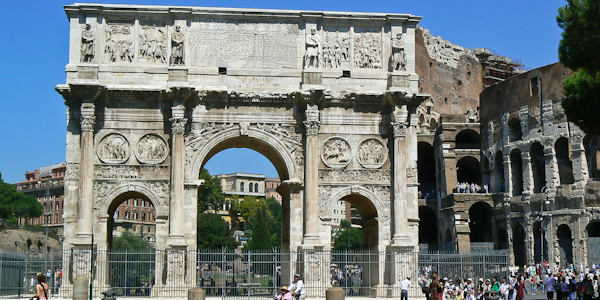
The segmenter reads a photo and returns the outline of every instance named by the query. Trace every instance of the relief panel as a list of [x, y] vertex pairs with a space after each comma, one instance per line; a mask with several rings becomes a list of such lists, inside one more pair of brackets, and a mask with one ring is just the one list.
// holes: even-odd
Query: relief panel
[[146, 134], [138, 141], [135, 153], [137, 159], [140, 163], [147, 164], [157, 164], [161, 163], [165, 161], [168, 155], [169, 151], [167, 144], [164, 139], [160, 136], [156, 134]]
[[347, 166], [350, 162], [352, 158], [352, 151], [349, 142], [344, 139], [340, 137], [331, 137], [324, 142], [321, 148], [321, 157], [324, 164], [332, 168], [342, 168]]
[[382, 68], [382, 38], [380, 32], [375, 30], [369, 31], [365, 30], [360, 32], [356, 32], [353, 36], [353, 59], [355, 68], [380, 69]]
[[138, 50], [139, 63], [167, 63], [167, 29], [165, 21], [140, 21], [140, 27], [138, 41], [139, 52]]
[[322, 48], [322, 52], [320, 64], [322, 68], [339, 68], [350, 69], [350, 36], [347, 28], [328, 28], [323, 33]]
[[112, 63], [132, 63], [134, 59], [134, 39], [133, 24], [129, 23], [114, 23], [108, 22], [105, 32], [105, 62]]
[[97, 156], [102, 162], [116, 164], [123, 163], [127, 161], [130, 155], [130, 148], [129, 143], [123, 135], [115, 133], [106, 135], [99, 143], [97, 150]]
[[388, 156], [388, 150], [384, 143], [380, 140], [375, 138], [370, 138], [364, 140], [359, 144], [357, 158], [358, 162], [365, 168], [379, 168], [383, 166], [387, 160]]

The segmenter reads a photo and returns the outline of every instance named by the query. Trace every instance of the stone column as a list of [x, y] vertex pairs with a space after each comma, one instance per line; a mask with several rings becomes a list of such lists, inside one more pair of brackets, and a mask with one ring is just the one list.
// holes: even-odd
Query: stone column
[[406, 151], [404, 155], [406, 160], [406, 188], [407, 192], [406, 197], [406, 217], [408, 227], [405, 229], [410, 241], [410, 246], [418, 246], [418, 229], [419, 225], [418, 210], [418, 189], [419, 185], [418, 178], [418, 169], [417, 165], [418, 157], [418, 146], [417, 135], [418, 117], [413, 110], [409, 118], [410, 122], [409, 127], [407, 128], [405, 140], [406, 145], [405, 146]]
[[318, 176], [319, 156], [318, 135], [320, 127], [319, 112], [317, 105], [311, 105], [309, 104], [306, 111], [304, 124], [306, 129], [305, 162], [305, 217], [305, 232], [303, 245], [321, 245], [322, 243], [319, 237], [318, 232], [320, 223], [319, 216], [318, 189]]
[[[548, 199], [550, 202], [548, 209], [544, 209], [544, 211], [550, 210], [554, 210], [554, 200], [556, 193], [556, 187], [560, 185], [560, 181], [559, 177], [557, 161], [556, 159], [552, 141], [551, 139], [547, 139], [544, 144], [545, 144], [544, 150], [545, 162], [545, 173], [548, 190]], [[548, 248], [550, 251], [550, 246]], [[550, 259], [547, 260], [550, 262]]]
[[406, 206], [407, 192], [406, 183], [407, 179], [406, 168], [406, 158], [402, 156], [406, 151], [406, 135], [408, 124], [407, 120], [408, 114], [406, 105], [396, 109], [392, 116], [393, 141], [392, 158], [393, 156], [392, 176], [393, 180], [392, 184], [393, 216], [393, 233], [392, 244], [395, 246], [401, 246], [409, 243], [408, 236], [406, 236], [407, 225]]
[[572, 158], [573, 173], [575, 181], [573, 187], [573, 195], [575, 199], [575, 207], [579, 208], [583, 208], [584, 206], [585, 186], [589, 177], [588, 170], [587, 160], [583, 143], [583, 132], [579, 131], [571, 132]]
[[531, 210], [531, 205], [530, 203], [533, 192], [533, 175], [531, 165], [531, 158], [529, 152], [524, 152], [521, 154], [522, 164], [522, 169], [523, 177], [522, 175], [523, 185], [522, 199], [523, 201], [523, 211], [524, 215], [528, 214]]
[[[510, 155], [506, 154], [503, 154], [504, 175], [505, 187], [505, 194], [508, 194], [510, 198], [511, 196], [512, 198], [512, 192], [513, 188], [512, 185], [512, 179], [511, 166]], [[507, 150], [507, 152], [509, 151], [511, 150]]]
[[79, 180], [80, 185], [79, 202], [79, 215], [77, 237], [82, 238], [81, 242], [85, 243], [89, 238], [91, 243], [93, 220], [93, 192], [94, 170], [94, 161], [93, 157], [94, 149], [94, 127], [96, 118], [95, 115], [95, 105], [92, 103], [83, 103], [81, 107], [81, 138], [80, 136], [81, 150]]
[[184, 116], [185, 114], [185, 107], [182, 105], [172, 107], [171, 130], [172, 134], [171, 141], [172, 139], [171, 168], [171, 191], [169, 223], [169, 244], [183, 245], [183, 238], [185, 214], [183, 203], [184, 199], [184, 133], [187, 120]]

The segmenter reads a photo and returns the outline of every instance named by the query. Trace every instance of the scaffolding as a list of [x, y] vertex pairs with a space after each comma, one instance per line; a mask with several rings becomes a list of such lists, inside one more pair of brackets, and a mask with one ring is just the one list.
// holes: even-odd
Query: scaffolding
[[475, 52], [482, 65], [484, 77], [483, 82], [486, 88], [496, 83], [501, 82], [513, 76], [524, 72], [526, 69], [520, 60], [508, 58], [503, 56], [498, 55], [495, 51], [483, 48], [477, 48]]

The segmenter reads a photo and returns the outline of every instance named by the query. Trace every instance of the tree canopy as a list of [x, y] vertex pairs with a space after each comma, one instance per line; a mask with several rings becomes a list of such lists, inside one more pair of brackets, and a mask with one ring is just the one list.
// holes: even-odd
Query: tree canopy
[[[338, 232], [334, 239], [334, 244], [333, 251], [348, 250], [358, 250], [362, 249], [362, 230], [360, 229], [351, 227], [351, 223], [345, 219], [340, 222], [340, 227]], [[349, 244], [349, 238], [350, 240], [350, 247]]]
[[565, 96], [562, 105], [569, 121], [573, 122], [588, 134], [600, 134], [600, 54], [598, 50], [600, 46], [600, 1], [592, 0], [567, 0], [568, 4], [560, 8], [557, 20], [559, 27], [563, 29], [562, 38], [559, 44], [559, 60], [567, 67], [577, 72], [564, 80], [563, 85]]
[[24, 217], [28, 218], [32, 218], [41, 216], [43, 212], [42, 204], [33, 196], [27, 196], [20, 192], [18, 192], [14, 186], [3, 181], [0, 174], [0, 218], [7, 220]]
[[208, 170], [202, 167], [200, 174], [200, 179], [205, 179], [203, 191], [199, 192], [198, 201], [198, 212], [201, 213], [211, 209], [219, 209], [225, 202], [225, 195], [223, 192], [221, 184], [218, 178], [209, 174]]
[[222, 217], [217, 214], [207, 213], [201, 213], [198, 215], [197, 234], [198, 236], [197, 241], [198, 249], [220, 249], [224, 247], [233, 248], [237, 247], [238, 245], [237, 241], [233, 237], [233, 235], [229, 225]]
[[141, 252], [139, 253], [148, 252], [152, 252], [155, 250], [152, 244], [151, 244], [140, 235], [130, 233], [129, 231], [125, 231], [120, 236], [113, 238], [112, 246], [112, 250], [118, 252]]

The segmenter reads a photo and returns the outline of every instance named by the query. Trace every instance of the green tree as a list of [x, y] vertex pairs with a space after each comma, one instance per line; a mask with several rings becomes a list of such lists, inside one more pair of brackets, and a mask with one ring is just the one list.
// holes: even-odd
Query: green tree
[[150, 252], [154, 252], [155, 249], [152, 244], [151, 244], [140, 235], [130, 233], [129, 231], [125, 231], [120, 236], [113, 238], [112, 246], [112, 250], [116, 252], [138, 252], [143, 253]]
[[197, 243], [198, 249], [220, 249], [223, 247], [234, 248], [238, 246], [237, 242], [233, 237], [229, 224], [217, 214], [205, 213], [201, 213], [198, 215], [197, 234]]
[[[334, 251], [347, 250], [358, 250], [362, 249], [362, 230], [360, 229], [351, 227], [351, 223], [345, 219], [340, 222], [340, 228], [337, 235], [334, 239]], [[348, 239], [350, 239], [350, 247], [348, 247]]]
[[202, 168], [200, 174], [200, 179], [205, 180], [203, 190], [199, 192], [198, 199], [198, 212], [201, 213], [211, 209], [219, 209], [225, 202], [225, 195], [223, 192], [221, 184], [218, 178], [210, 175], [208, 171], [204, 168]]
[[566, 66], [576, 71], [573, 75], [567, 78], [563, 83], [565, 95], [562, 105], [569, 120], [577, 125], [585, 132], [589, 134], [600, 134], [600, 85], [600, 54], [598, 50], [600, 46], [600, 1], [594, 0], [567, 0], [568, 4], [560, 8], [557, 20], [559, 27], [563, 29], [562, 38], [559, 44], [559, 59]]
[[271, 246], [276, 248], [281, 246], [281, 221], [282, 206], [274, 197], [270, 197], [265, 200], [273, 218], [275, 220], [269, 224], [271, 224], [270, 228], [271, 236]]
[[41, 216], [43, 212], [43, 207], [35, 197], [31, 196], [27, 196], [22, 193], [17, 191], [13, 185], [4, 182], [0, 176], [0, 218], [7, 220], [24, 217], [27, 218], [32, 218]]
[[268, 208], [268, 207], [264, 201], [259, 201], [260, 204], [251, 217], [250, 222], [252, 225], [252, 233], [251, 238], [248, 243], [248, 248], [256, 250], [265, 250], [271, 248], [271, 233], [269, 229], [269, 224], [272, 223], [272, 217]]

